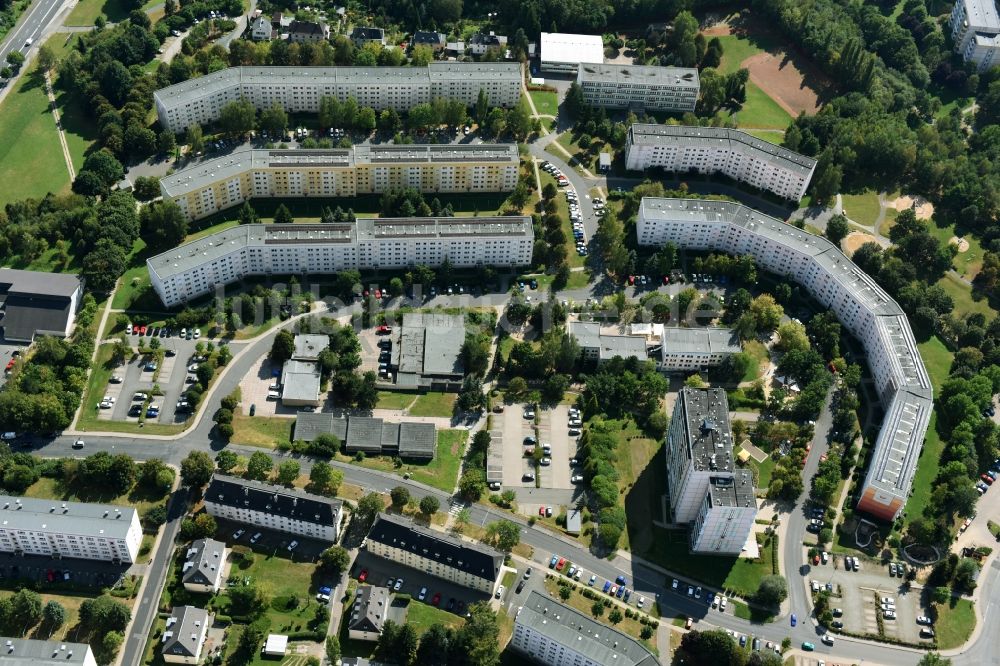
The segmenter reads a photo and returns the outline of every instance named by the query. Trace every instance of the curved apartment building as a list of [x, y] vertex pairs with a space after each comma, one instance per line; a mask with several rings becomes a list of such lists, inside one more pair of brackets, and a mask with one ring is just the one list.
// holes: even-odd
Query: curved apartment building
[[636, 231], [639, 244], [660, 246], [669, 242], [686, 249], [719, 251], [734, 255], [751, 255], [762, 268], [800, 283], [820, 303], [834, 312], [843, 326], [862, 343], [886, 414], [871, 460], [857, 509], [883, 520], [892, 521], [904, 507], [908, 497], [933, 405], [932, 389], [907, 318], [897, 303], [870, 277], [849, 260], [834, 244], [738, 203], [691, 199], [644, 198], [639, 209]]
[[251, 66], [232, 67], [157, 90], [153, 95], [160, 125], [177, 134], [192, 124], [208, 124], [218, 120], [222, 109], [227, 103], [246, 98], [260, 111], [278, 103], [289, 113], [317, 113], [322, 97], [333, 97], [343, 101], [352, 96], [361, 107], [369, 107], [378, 111], [389, 108], [404, 112], [417, 104], [428, 103], [437, 98], [459, 99], [472, 107], [477, 101], [480, 90], [486, 91], [491, 106], [513, 107], [520, 99], [522, 76], [520, 63], [432, 62], [426, 67], [367, 67]]

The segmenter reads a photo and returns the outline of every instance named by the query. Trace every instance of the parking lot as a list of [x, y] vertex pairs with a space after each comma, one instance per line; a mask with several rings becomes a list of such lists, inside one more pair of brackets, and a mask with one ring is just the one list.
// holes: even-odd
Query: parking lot
[[847, 571], [842, 556], [837, 555], [830, 557], [830, 564], [812, 565], [807, 578], [824, 586], [829, 583], [834, 587], [830, 601], [831, 607], [842, 609], [843, 615], [834, 619], [843, 622], [845, 631], [853, 633], [878, 633], [878, 617], [882, 597], [890, 597], [894, 601], [895, 619], [883, 619], [884, 635], [909, 642], [920, 642], [919, 634], [921, 626], [916, 623], [916, 617], [929, 614], [920, 606], [921, 589], [916, 587], [907, 592], [903, 577], [890, 577], [886, 566], [870, 560], [862, 562], [860, 571]]
[[523, 475], [527, 473], [534, 474], [533, 459], [524, 456], [525, 447], [523, 443], [525, 437], [530, 436], [534, 437], [534, 421], [524, 418], [525, 405], [521, 404], [506, 405], [504, 413], [494, 420], [501, 423], [503, 443], [503, 487], [519, 488], [524, 487], [535, 488], [535, 481], [525, 481]]
[[2, 553], [0, 557], [0, 579], [4, 579], [5, 583], [4, 587], [16, 589], [21, 586], [15, 580], [33, 581], [38, 584], [37, 589], [41, 592], [51, 589], [55, 591], [76, 588], [87, 588], [98, 589], [118, 584], [126, 576], [130, 565], [77, 559], [56, 559], [51, 557], [33, 556], [17, 556], [11, 553]]
[[551, 448], [550, 465], [540, 467], [540, 486], [544, 488], [565, 489], [572, 489], [573, 485], [570, 481], [573, 472], [570, 466], [570, 459], [576, 457], [576, 437], [568, 436], [569, 408], [565, 405], [558, 405], [551, 409], [544, 409], [539, 411], [539, 423], [538, 427], [539, 441], [542, 445], [549, 444]]
[[[315, 561], [321, 552], [330, 547], [330, 543], [241, 523], [234, 522], [219, 518], [216, 538], [225, 542], [230, 546], [241, 545], [249, 547], [255, 552], [275, 556], [288, 558], [298, 561]], [[293, 540], [299, 543], [293, 551], [286, 550]], [[261, 535], [255, 539], [255, 535]]]
[[0, 387], [1, 389], [7, 380], [6, 366], [15, 358], [14, 353], [15, 351], [23, 353], [27, 349], [27, 345], [0, 340], [0, 362], [3, 366], [0, 370], [4, 370], [0, 374]]
[[367, 570], [366, 584], [385, 586], [389, 579], [397, 580], [402, 576], [404, 584], [394, 592], [410, 594], [415, 601], [422, 586], [427, 588], [426, 602], [430, 603], [436, 593], [441, 595], [438, 606], [446, 611], [451, 599], [456, 600], [451, 611], [458, 613], [473, 603], [488, 599], [487, 595], [430, 575], [426, 573], [373, 555], [366, 550], [360, 550], [351, 573], [352, 578], [357, 579], [363, 570]]
[[[120, 378], [120, 382], [113, 381], [106, 386], [103, 394], [94, 398], [99, 404], [105, 397], [114, 399], [110, 408], [101, 408], [96, 404], [91, 407], [98, 408], [98, 419], [138, 422], [140, 413], [134, 410], [134, 406], [141, 407], [142, 401], [132, 399], [138, 393], [152, 394], [154, 385], [158, 386], [162, 395], [153, 396], [148, 407], [158, 407], [158, 414], [153, 417], [146, 416], [146, 420], [167, 424], [183, 423], [188, 417], [188, 413], [177, 410], [177, 403], [187, 386], [194, 382], [194, 376], [187, 371], [187, 366], [192, 363], [198, 341], [185, 339], [176, 334], [157, 338], [165, 353], [162, 361], [155, 370], [147, 368], [147, 364], [155, 359], [151, 354], [136, 355], [124, 364], [113, 370], [111, 379]], [[135, 334], [128, 337], [130, 344], [136, 345], [140, 338]], [[148, 336], [144, 339], [147, 345], [152, 338]]]

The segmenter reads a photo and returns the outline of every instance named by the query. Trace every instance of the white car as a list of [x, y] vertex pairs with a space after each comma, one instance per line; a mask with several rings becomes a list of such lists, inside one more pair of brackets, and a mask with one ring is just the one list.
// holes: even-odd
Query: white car
[[254, 544], [261, 538], [262, 534], [263, 533], [257, 532], [250, 539], [250, 544]]
[[404, 582], [404, 578], [399, 578], [393, 587], [393, 591], [399, 592]]
[[497, 590], [495, 594], [495, 598], [500, 600], [505, 592], [505, 587], [502, 585], [500, 585]]
[[885, 610], [883, 611], [883, 615], [884, 619], [891, 620], [897, 619], [896, 618], [895, 610], [894, 609], [892, 610]]
[[581, 475], [572, 475], [570, 481], [571, 479], [571, 483], [576, 484], [581, 483], [584, 481], [584, 477]]
[[719, 602], [719, 609], [724, 612], [726, 608], [727, 601], [727, 597], [723, 596], [721, 596]]
[[894, 599], [895, 598], [886, 596], [881, 598], [881, 603], [884, 605], [895, 605]]
[[243, 528], [239, 529], [234, 533], [232, 538], [237, 541], [245, 532]]
[[290, 552], [294, 550], [299, 545], [299, 541], [294, 540], [288, 545], [287, 550]]
[[922, 625], [931, 625], [932, 621], [929, 617], [925, 616], [918, 616], [916, 619], [916, 623]]
[[637, 599], [637, 607], [639, 608], [643, 608], [644, 606], [645, 600], [643, 596], [638, 596]]
[[[426, 587], [422, 587], [419, 592], [418, 595], [418, 600], [423, 602], [426, 598], [427, 593], [427, 589]], [[502, 590], [502, 585], [501, 588]]]
[[826, 633], [821, 637], [821, 641], [828, 646], [832, 646], [834, 643], [834, 637], [830, 634]]

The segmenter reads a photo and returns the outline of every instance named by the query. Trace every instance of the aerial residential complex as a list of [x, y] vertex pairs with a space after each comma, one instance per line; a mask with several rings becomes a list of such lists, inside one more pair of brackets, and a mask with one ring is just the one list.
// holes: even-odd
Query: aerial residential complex
[[343, 502], [297, 490], [215, 473], [205, 491], [204, 503], [207, 513], [216, 517], [328, 542], [337, 542], [343, 511]]
[[163, 178], [160, 182], [163, 199], [175, 201], [189, 220], [196, 220], [241, 203], [253, 197], [349, 197], [411, 187], [425, 193], [510, 192], [517, 184], [519, 160], [516, 144], [491, 144], [486, 145], [365, 145], [347, 149], [295, 150], [244, 149], [200, 163]]
[[660, 663], [640, 642], [608, 625], [596, 620], [591, 616], [532, 590], [517, 613], [510, 648], [537, 663], [549, 666], [655, 666]]
[[486, 594], [492, 594], [498, 583], [504, 558], [502, 553], [481, 544], [465, 541], [452, 535], [420, 526], [403, 517], [380, 513], [371, 528], [365, 542], [368, 551], [375, 555]]
[[36, 640], [16, 638], [0, 637], [0, 662], [7, 666], [98, 666], [91, 647], [87, 644], [69, 643], [64, 641], [46, 640]]
[[751, 534], [757, 510], [753, 478], [749, 470], [736, 468], [735, 464], [727, 398], [723, 388], [696, 389], [685, 387], [680, 392], [675, 403], [666, 441], [667, 472], [671, 508], [674, 522], [691, 524], [690, 545], [693, 552], [724, 555], [739, 555]]
[[607, 64], [580, 63], [576, 78], [585, 99], [592, 106], [619, 109], [638, 109], [675, 112], [694, 111], [700, 91], [700, 82], [697, 68], [692, 68]]
[[437, 98], [458, 99], [473, 107], [481, 90], [486, 92], [491, 106], [512, 107], [518, 102], [521, 92], [521, 68], [519, 63], [433, 62], [426, 67], [376, 67], [246, 66], [229, 68], [163, 88], [153, 93], [160, 124], [175, 133], [184, 132], [191, 124], [208, 124], [219, 120], [222, 108], [231, 102], [244, 98], [261, 111], [279, 103], [288, 113], [318, 113], [322, 97], [333, 97], [343, 101], [352, 96], [362, 108], [408, 110], [417, 104], [428, 103]]
[[252, 275], [274, 275], [327, 274], [346, 269], [403, 268], [416, 265], [439, 266], [447, 259], [455, 267], [494, 266], [522, 266], [530, 263], [534, 239], [531, 217], [478, 217], [474, 218], [399, 218], [359, 219], [356, 223], [275, 225], [257, 224], [239, 226], [210, 235], [148, 259], [147, 266], [153, 288], [165, 306], [172, 307], [211, 292], [218, 285], [225, 285]]
[[734, 255], [751, 255], [762, 268], [801, 284], [823, 306], [833, 311], [843, 326], [862, 343], [886, 415], [873, 452], [858, 509], [885, 521], [892, 521], [906, 503], [933, 405], [932, 389], [909, 324], [899, 305], [871, 278], [850, 261], [836, 246], [826, 240], [736, 203], [690, 199], [644, 198], [639, 209], [636, 231], [639, 244], [660, 246], [668, 242], [687, 249], [719, 251]]
[[62, 501], [0, 495], [0, 551], [17, 555], [34, 555], [97, 560], [108, 562], [130, 564], [135, 562], [141, 544], [142, 530], [137, 511], [130, 507]]
[[970, 61], [977, 65], [980, 72], [986, 71], [1000, 60], [1000, 18], [994, 0], [957, 0], [951, 13], [950, 19], [951, 31], [955, 52], [961, 54], [966, 63]]
[[745, 132], [733, 129], [671, 125], [633, 124], [629, 130], [626, 149], [626, 167], [630, 170], [644, 170], [657, 167], [675, 173], [697, 172], [704, 174], [720, 173], [733, 179], [773, 193], [796, 202], [804, 196], [816, 166], [816, 160], [756, 138]]

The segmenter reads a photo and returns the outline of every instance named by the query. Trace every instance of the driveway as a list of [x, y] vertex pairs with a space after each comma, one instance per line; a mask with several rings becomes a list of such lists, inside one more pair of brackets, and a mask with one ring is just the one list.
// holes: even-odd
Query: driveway
[[534, 471], [529, 459], [524, 456], [523, 438], [529, 435], [535, 435], [532, 431], [532, 423], [523, 417], [524, 409], [524, 404], [507, 405], [502, 415], [494, 415], [494, 421], [501, 423], [502, 435], [503, 486], [515, 489], [526, 487], [534, 487], [534, 482], [523, 482], [523, 474], [528, 471]]
[[540, 412], [539, 435], [539, 442], [551, 444], [551, 465], [541, 467], [540, 478], [542, 488], [563, 489], [572, 489], [573, 485], [570, 482], [571, 471], [569, 465], [570, 458], [575, 457], [576, 449], [575, 439], [572, 440], [572, 451], [571, 447], [571, 439], [568, 434], [568, 405], [558, 405], [551, 409], [545, 409]]

